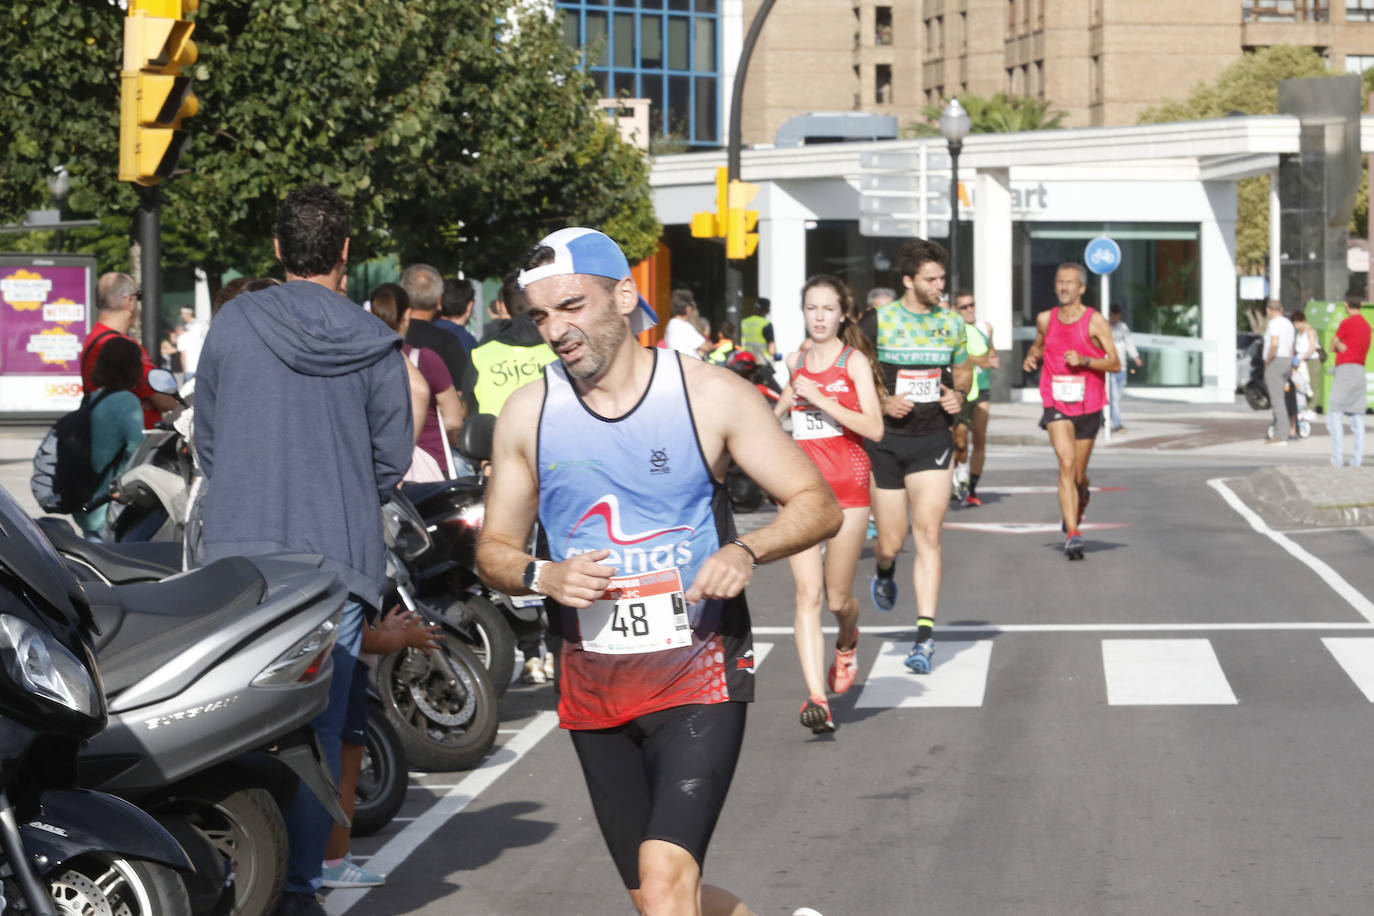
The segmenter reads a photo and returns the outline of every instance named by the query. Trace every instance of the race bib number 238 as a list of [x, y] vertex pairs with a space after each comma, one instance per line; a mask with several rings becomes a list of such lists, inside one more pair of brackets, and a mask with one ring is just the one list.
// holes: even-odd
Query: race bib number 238
[[629, 576], [612, 577], [610, 586], [598, 601], [579, 612], [579, 625], [582, 636], [582, 647], [585, 651], [603, 654], [636, 654], [661, 651], [691, 645], [692, 636], [680, 574], [675, 568]]

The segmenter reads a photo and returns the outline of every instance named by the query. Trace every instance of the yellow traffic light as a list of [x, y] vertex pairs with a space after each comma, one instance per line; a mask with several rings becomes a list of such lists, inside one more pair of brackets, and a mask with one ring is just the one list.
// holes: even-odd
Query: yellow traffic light
[[182, 119], [197, 114], [199, 102], [191, 92], [191, 81], [181, 70], [197, 61], [197, 50], [190, 38], [195, 25], [178, 17], [198, 6], [198, 0], [132, 0], [124, 29], [124, 64], [121, 77], [119, 180], [154, 186], [171, 175], [189, 138], [181, 126]]
[[726, 245], [726, 255], [728, 259], [742, 259], [750, 257], [756, 252], [759, 237], [755, 231], [758, 219], [758, 211], [746, 209], [758, 192], [760, 186], [736, 180], [729, 183]]
[[708, 211], [699, 211], [693, 214], [690, 226], [692, 236], [696, 238], [718, 238], [721, 234], [718, 230], [719, 221], [715, 213]]
[[716, 211], [699, 211], [693, 214], [691, 225], [691, 236], [698, 238], [723, 238], [727, 236], [728, 192], [729, 183], [727, 167], [718, 167], [716, 175]]

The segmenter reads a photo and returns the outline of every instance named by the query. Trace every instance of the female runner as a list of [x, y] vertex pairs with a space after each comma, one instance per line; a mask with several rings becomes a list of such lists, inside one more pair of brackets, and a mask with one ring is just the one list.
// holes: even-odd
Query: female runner
[[793, 374], [774, 411], [779, 417], [790, 410], [794, 439], [817, 465], [837, 496], [845, 517], [840, 531], [828, 541], [793, 556], [789, 560], [796, 585], [795, 636], [808, 697], [800, 712], [800, 722], [817, 735], [835, 730], [821, 675], [824, 643], [820, 619], [823, 593], [839, 625], [834, 662], [827, 673], [829, 690], [842, 695], [852, 686], [857, 672], [858, 603], [851, 590], [870, 512], [870, 465], [860, 437], [879, 440], [883, 432], [880, 395], [881, 380], [875, 375], [871, 346], [855, 324], [845, 317], [852, 305], [852, 294], [845, 282], [831, 275], [817, 275], [808, 280], [802, 291], [802, 307], [809, 346], [788, 361]]

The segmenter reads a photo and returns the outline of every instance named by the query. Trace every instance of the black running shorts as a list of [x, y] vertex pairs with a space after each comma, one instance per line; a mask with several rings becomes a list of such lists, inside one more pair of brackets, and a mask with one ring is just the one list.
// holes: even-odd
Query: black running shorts
[[1076, 440], [1091, 440], [1096, 438], [1102, 422], [1102, 411], [1095, 411], [1085, 414], [1072, 416], [1064, 414], [1054, 407], [1045, 407], [1039, 424], [1042, 429], [1048, 429], [1048, 423], [1066, 420], [1073, 422]]
[[607, 729], [570, 731], [603, 837], [627, 889], [634, 890], [640, 887], [638, 860], [640, 845], [647, 840], [660, 840], [682, 847], [703, 867], [706, 851], [731, 783], [744, 734], [746, 703], [730, 701], [716, 704], [680, 706], [648, 714], [623, 725]]
[[863, 441], [870, 458], [875, 485], [879, 489], [904, 489], [906, 475], [931, 470], [944, 470], [949, 468], [953, 449], [953, 435], [946, 429], [918, 436], [905, 436], [887, 431], [880, 442]]

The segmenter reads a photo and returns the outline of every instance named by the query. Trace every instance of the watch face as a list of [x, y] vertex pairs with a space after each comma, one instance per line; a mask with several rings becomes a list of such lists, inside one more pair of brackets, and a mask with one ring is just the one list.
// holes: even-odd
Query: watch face
[[525, 588], [532, 588], [536, 574], [537, 566], [535, 561], [531, 561], [526, 567], [523, 578], [523, 584]]

